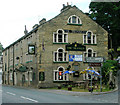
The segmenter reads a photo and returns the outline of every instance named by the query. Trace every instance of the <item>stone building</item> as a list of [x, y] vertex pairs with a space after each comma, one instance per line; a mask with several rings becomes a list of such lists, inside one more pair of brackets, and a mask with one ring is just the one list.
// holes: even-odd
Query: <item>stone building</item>
[[0, 84], [2, 84], [2, 69], [3, 57], [2, 53], [3, 47], [1, 43], [0, 44]]
[[[3, 66], [4, 84], [13, 85], [23, 86], [44, 87], [52, 87], [58, 85], [56, 84], [64, 83], [68, 81], [73, 81], [71, 82], [80, 81], [85, 81], [90, 79], [90, 76], [87, 74], [79, 75], [80, 72], [88, 67], [88, 64], [85, 59], [87, 57], [103, 57], [107, 59], [108, 57], [108, 33], [101, 27], [75, 6], [67, 5], [68, 6], [63, 5], [63, 7], [61, 10], [60, 14], [48, 21], [44, 18], [37, 24], [34, 25], [32, 31], [28, 32], [25, 27], [25, 35], [4, 49], [3, 54]], [[75, 71], [75, 73], [70, 75], [68, 74], [62, 75], [63, 72], [67, 70], [68, 69], [71, 71]], [[94, 70], [99, 71], [99, 67], [94, 67]], [[97, 79], [96, 76], [95, 79]]]

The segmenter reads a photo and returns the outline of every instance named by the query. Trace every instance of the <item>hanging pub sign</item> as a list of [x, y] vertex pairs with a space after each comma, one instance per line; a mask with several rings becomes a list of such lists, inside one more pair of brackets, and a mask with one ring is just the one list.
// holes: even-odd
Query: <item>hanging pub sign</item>
[[83, 45], [76, 42], [71, 44], [66, 45], [66, 51], [86, 51], [86, 46]]
[[35, 45], [28, 45], [28, 54], [35, 54]]

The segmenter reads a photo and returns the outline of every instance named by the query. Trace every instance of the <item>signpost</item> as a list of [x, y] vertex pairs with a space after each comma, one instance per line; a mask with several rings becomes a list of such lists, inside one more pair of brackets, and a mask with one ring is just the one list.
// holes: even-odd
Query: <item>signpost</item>
[[[100, 76], [101, 74], [100, 83], [100, 92], [102, 92], [102, 72], [101, 68], [103, 61], [104, 63], [104, 58], [102, 57], [87, 57], [85, 58], [86, 62], [96, 64], [94, 63], [98, 63], [100, 66]], [[92, 87], [92, 76], [91, 78], [91, 87]], [[92, 89], [92, 88], [91, 88], [91, 89]]]
[[105, 60], [104, 59], [103, 57], [87, 57], [85, 58], [86, 62], [93, 63], [101, 63]]

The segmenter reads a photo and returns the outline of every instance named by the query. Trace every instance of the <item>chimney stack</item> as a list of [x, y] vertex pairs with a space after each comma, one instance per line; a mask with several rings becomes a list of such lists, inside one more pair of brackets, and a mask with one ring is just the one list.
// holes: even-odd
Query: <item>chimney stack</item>
[[28, 32], [26, 28], [26, 24], [25, 27], [24, 35], [25, 33], [25, 36]]
[[67, 6], [69, 6], [69, 2], [67, 2]]
[[65, 6], [65, 4], [63, 4], [63, 9]]
[[62, 12], [70, 8], [72, 6], [68, 4], [70, 3], [68, 2], [67, 1], [67, 5], [63, 4], [63, 8], [61, 9], [61, 13]]

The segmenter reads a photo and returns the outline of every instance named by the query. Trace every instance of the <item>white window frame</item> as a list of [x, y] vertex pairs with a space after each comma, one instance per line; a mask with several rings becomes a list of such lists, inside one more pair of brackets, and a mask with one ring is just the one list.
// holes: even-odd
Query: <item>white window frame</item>
[[[63, 68], [63, 72], [65, 72], [65, 68], [62, 66], [60, 66], [56, 69], [58, 70], [53, 70], [53, 81], [64, 81], [69, 81], [69, 75], [67, 74], [61, 75], [63, 76], [63, 80], [59, 80], [59, 68]], [[57, 79], [55, 80], [55, 72], [57, 72]], [[65, 80], [65, 76], [66, 76], [66, 80]]]
[[[81, 19], [77, 16], [75, 15], [73, 15], [69, 17], [67, 21], [67, 23], [72, 24], [82, 24], [82, 23]], [[73, 23], [72, 17], [76, 17], [76, 23]], [[78, 21], [79, 19], [79, 23]], [[70, 20], [70, 21], [69, 22], [69, 20]]]
[[[68, 43], [68, 33], [65, 33], [63, 29], [60, 29], [58, 29], [57, 32], [53, 32], [53, 43], [63, 43]], [[58, 39], [59, 31], [61, 30], [62, 32], [62, 42], [57, 41], [60, 39]], [[66, 41], [64, 41], [65, 39], [64, 35], [65, 36], [66, 34]], [[56, 42], [55, 41], [55, 34], [56, 36]]]
[[[66, 51], [61, 47], [56, 50], [58, 51], [54, 51], [53, 54], [53, 61], [56, 62], [67, 62], [68, 60], [68, 51]], [[59, 59], [58, 55], [59, 57], [58, 53], [59, 55], [59, 50], [62, 49], [63, 51], [63, 55], [62, 53], [63, 57], [62, 55], [63, 59], [62, 61], [59, 61], [58, 57]], [[55, 58], [55, 53], [57, 53], [56, 57], [56, 61]], [[66, 61], [65, 58], [65, 52], [66, 54]]]
[[[90, 30], [86, 32], [86, 34], [83, 35], [83, 44], [97, 44], [97, 40], [96, 40], [96, 34], [93, 34], [93, 32]], [[91, 33], [91, 43], [88, 43], [88, 34], [89, 32]], [[85, 42], [87, 42], [85, 43]], [[86, 37], [85, 36], [86, 36]], [[86, 39], [85, 39], [86, 38]], [[94, 43], [93, 43], [94, 42]]]
[[[88, 50], [92, 50], [92, 54], [91, 58], [92, 57], [97, 57], [97, 52], [92, 49], [93, 48], [88, 48], [86, 52], [83, 53], [83, 57], [85, 62], [85, 57], [89, 57], [88, 56]], [[93, 55], [94, 53], [96, 55], [94, 56]], [[85, 55], [86, 55], [87, 56], [85, 56]]]

